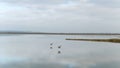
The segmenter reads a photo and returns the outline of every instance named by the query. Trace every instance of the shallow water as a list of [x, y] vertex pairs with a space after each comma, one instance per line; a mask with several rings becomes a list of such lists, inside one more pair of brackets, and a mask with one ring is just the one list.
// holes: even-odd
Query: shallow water
[[[0, 36], [0, 68], [120, 68], [120, 44], [118, 43], [97, 42], [93, 42], [77, 41], [68, 41], [64, 39], [67, 38], [115, 38], [119, 36], [59, 36], [41, 35], [20, 35], [18, 36]], [[61, 46], [61, 48], [58, 48], [58, 46]], [[54, 43], [51, 45], [49, 44]], [[60, 52], [60, 53], [57, 52], [61, 51]], [[51, 47], [53, 48], [50, 48]]]

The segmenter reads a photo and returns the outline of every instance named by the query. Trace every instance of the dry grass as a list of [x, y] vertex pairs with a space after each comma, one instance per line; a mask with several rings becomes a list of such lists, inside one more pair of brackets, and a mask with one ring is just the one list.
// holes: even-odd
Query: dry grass
[[68, 38], [65, 40], [69, 40], [80, 41], [88, 41], [101, 42], [109, 42], [116, 43], [120, 43], [120, 39], [115, 39], [117, 38], [111, 39], [72, 39]]

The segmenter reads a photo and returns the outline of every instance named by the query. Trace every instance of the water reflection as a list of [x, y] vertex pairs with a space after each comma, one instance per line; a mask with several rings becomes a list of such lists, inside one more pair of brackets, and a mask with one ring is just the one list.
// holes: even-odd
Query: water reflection
[[[26, 36], [3, 36], [0, 37], [0, 60], [3, 60], [1, 61], [0, 62], [0, 68], [114, 68], [112, 67], [119, 68], [120, 66], [119, 67], [120, 57], [120, 44], [110, 43], [89, 42], [79, 41], [66, 41], [65, 38], [73, 38], [74, 36], [71, 37], [67, 36], [35, 36], [30, 35]], [[90, 38], [92, 37], [90, 36], [80, 36], [76, 38], [82, 37], [85, 38]], [[91, 38], [98, 38], [95, 36]]]

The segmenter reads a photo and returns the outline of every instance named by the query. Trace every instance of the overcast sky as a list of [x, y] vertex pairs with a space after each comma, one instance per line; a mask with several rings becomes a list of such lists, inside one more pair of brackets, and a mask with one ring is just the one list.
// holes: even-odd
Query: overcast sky
[[18, 31], [33, 31], [50, 32], [120, 32], [119, 30], [120, 28], [120, 1], [118, 0], [0, 0], [0, 29], [1, 31], [5, 30]]

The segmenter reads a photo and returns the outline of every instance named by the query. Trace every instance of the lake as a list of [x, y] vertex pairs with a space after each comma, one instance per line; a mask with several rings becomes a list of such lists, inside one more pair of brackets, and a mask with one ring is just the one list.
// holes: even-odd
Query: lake
[[120, 36], [82, 36], [70, 36], [64, 35], [66, 36], [42, 35], [19, 35], [13, 36], [15, 35], [10, 36], [4, 35], [6, 36], [1, 35], [3, 36], [0, 36], [0, 68], [120, 68], [120, 44], [118, 43], [100, 42], [94, 42], [78, 41], [74, 41], [64, 40], [67, 38], [115, 38]]

